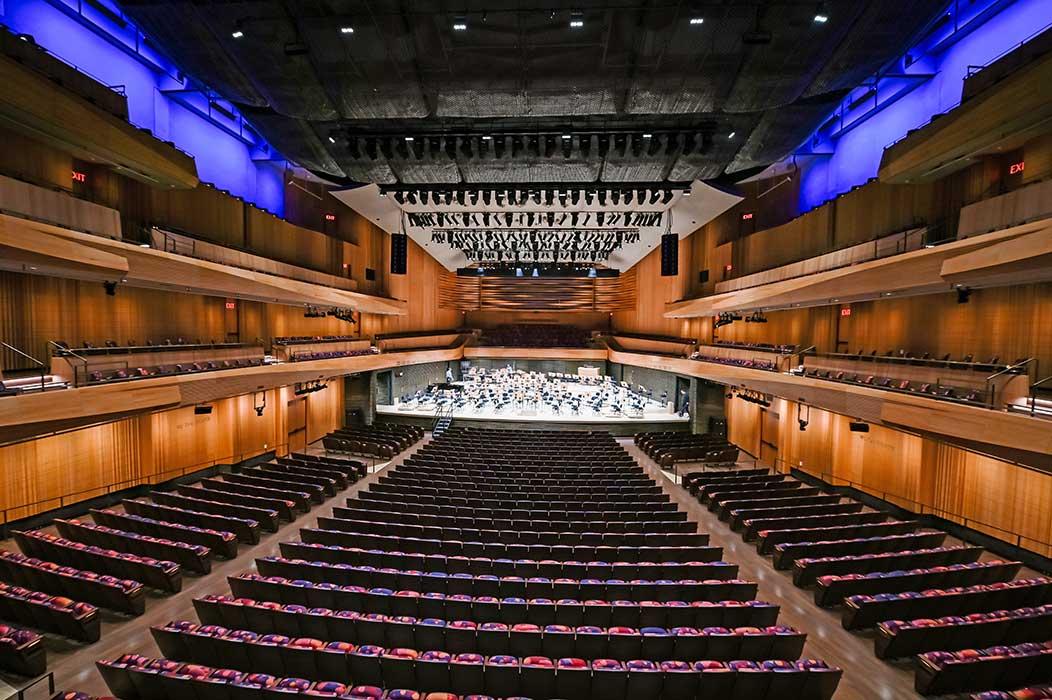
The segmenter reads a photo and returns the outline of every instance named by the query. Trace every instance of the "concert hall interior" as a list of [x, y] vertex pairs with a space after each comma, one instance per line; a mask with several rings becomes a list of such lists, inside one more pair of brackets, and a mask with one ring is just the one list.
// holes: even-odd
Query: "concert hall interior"
[[1052, 700], [1052, 10], [1049, 0], [355, 0], [0, 0], [0, 700], [274, 700], [293, 696], [371, 700], [915, 700]]

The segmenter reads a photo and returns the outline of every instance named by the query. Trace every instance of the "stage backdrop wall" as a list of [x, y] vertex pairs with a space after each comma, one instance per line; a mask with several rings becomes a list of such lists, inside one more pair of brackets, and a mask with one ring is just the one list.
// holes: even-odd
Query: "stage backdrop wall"
[[[444, 382], [447, 362], [442, 361], [394, 368], [390, 370], [391, 376], [391, 394], [395, 401], [404, 394], [413, 393], [420, 389], [425, 389], [428, 385]], [[377, 385], [374, 396], [377, 403], [387, 403], [387, 397], [380, 392]], [[454, 375], [459, 376], [459, 371], [456, 361], [448, 365], [453, 367]]]

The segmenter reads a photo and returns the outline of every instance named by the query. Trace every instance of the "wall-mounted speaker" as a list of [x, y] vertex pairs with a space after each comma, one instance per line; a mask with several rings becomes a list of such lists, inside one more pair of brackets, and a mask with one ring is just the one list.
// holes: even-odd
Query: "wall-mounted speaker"
[[668, 233], [661, 236], [661, 276], [674, 276], [678, 275], [678, 235], [673, 233]]
[[198, 405], [194, 407], [194, 415], [207, 415], [211, 414], [213, 410], [213, 406], [209, 405]]
[[849, 428], [851, 432], [855, 432], [868, 433], [870, 429], [869, 424], [864, 422], [857, 422], [853, 421], [849, 423]]
[[391, 255], [390, 270], [391, 274], [402, 275], [406, 274], [407, 268], [408, 235], [404, 234], [400, 234], [396, 233], [391, 235]]
[[705, 269], [706, 270], [700, 270], [698, 277], [698, 282], [702, 284], [709, 282], [709, 270]]

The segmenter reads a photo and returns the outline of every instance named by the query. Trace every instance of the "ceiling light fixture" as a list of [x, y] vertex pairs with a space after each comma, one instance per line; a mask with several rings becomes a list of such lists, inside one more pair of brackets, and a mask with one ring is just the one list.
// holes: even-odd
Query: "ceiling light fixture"
[[340, 33], [343, 34], [353, 34], [355, 29], [351, 26], [342, 26], [340, 29]]
[[459, 23], [454, 23], [452, 27], [454, 31], [465, 31], [467, 28], [467, 24], [462, 22], [457, 22]]
[[236, 39], [240, 39], [244, 37], [244, 32], [239, 29], [237, 30], [236, 30], [231, 34], [232, 38]]
[[728, 139], [733, 139], [736, 135], [736, 131], [732, 131], [728, 136]]
[[572, 138], [571, 134], [562, 134], [561, 138], [564, 140], [569, 140]]
[[647, 139], [653, 138], [651, 133], [644, 133], [643, 135], [642, 133], [642, 138]]
[[328, 139], [330, 143], [334, 144], [336, 143], [336, 139], [334, 137], [330, 136], [329, 135]]
[[829, 21], [829, 16], [827, 6], [825, 2], [820, 2], [817, 7], [812, 21], [817, 24], [823, 24]]
[[704, 18], [698, 17], [694, 17], [689, 20], [689, 25], [696, 26], [704, 24]]
[[572, 12], [570, 18], [569, 24], [570, 28], [582, 28], [584, 25], [583, 17], [583, 13], [579, 12]]

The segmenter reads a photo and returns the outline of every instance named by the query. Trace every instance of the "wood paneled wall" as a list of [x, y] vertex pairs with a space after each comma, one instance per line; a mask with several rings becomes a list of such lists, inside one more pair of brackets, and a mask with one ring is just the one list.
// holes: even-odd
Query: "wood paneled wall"
[[[708, 337], [709, 332], [703, 328], [710, 323], [708, 319], [667, 319], [663, 317], [667, 303], [684, 298], [690, 294], [692, 287], [692, 279], [698, 278], [695, 270], [693, 236], [679, 240], [679, 275], [662, 278], [660, 250], [654, 250], [633, 267], [636, 278], [636, 298], [633, 310], [613, 312], [613, 329], [624, 332], [645, 333], [683, 337]], [[698, 331], [705, 331], [701, 336]]]
[[872, 424], [868, 433], [851, 433], [848, 424], [851, 418], [812, 408], [806, 432], [798, 430], [798, 404], [777, 398], [768, 412], [756, 405], [735, 399], [726, 402], [730, 440], [751, 452], [759, 447], [761, 431], [771, 431], [762, 414], [774, 412], [779, 413], [777, 448], [781, 469], [797, 468], [835, 484], [850, 485], [914, 512], [932, 513], [1047, 556], [1052, 554], [1052, 474], [1034, 471], [922, 437]]
[[[463, 313], [454, 309], [441, 308], [438, 299], [439, 284], [444, 270], [441, 264], [414, 241], [409, 240], [406, 275], [388, 275], [388, 296], [407, 301], [409, 313], [405, 316], [383, 316], [383, 332], [446, 329], [460, 327], [463, 321]], [[385, 234], [383, 246], [383, 270], [390, 270], [390, 236]]]
[[997, 355], [1003, 363], [1034, 356], [1038, 362], [1034, 373], [1042, 377], [1052, 374], [1052, 283], [973, 290], [968, 304], [958, 304], [956, 293], [872, 301], [852, 304], [850, 316], [841, 316], [839, 306], [767, 312], [767, 324], [736, 322], [717, 331], [720, 340], [745, 342], [794, 343], [804, 346], [815, 344], [821, 352], [878, 350], [881, 355], [889, 350], [905, 349], [919, 355], [928, 352], [934, 357], [948, 353], [958, 358], [970, 353], [983, 361]]
[[[289, 387], [266, 391], [266, 408], [262, 417], [253, 410], [254, 395], [240, 396], [214, 402], [211, 415], [195, 415], [192, 407], [144, 415], [0, 448], [0, 509], [9, 521], [140, 484], [157, 483], [216, 464], [235, 463], [274, 449], [281, 455], [287, 451], [286, 399], [293, 395]], [[343, 424], [343, 381], [333, 381], [323, 390], [307, 397], [307, 427], [309, 439], [313, 441]]]

